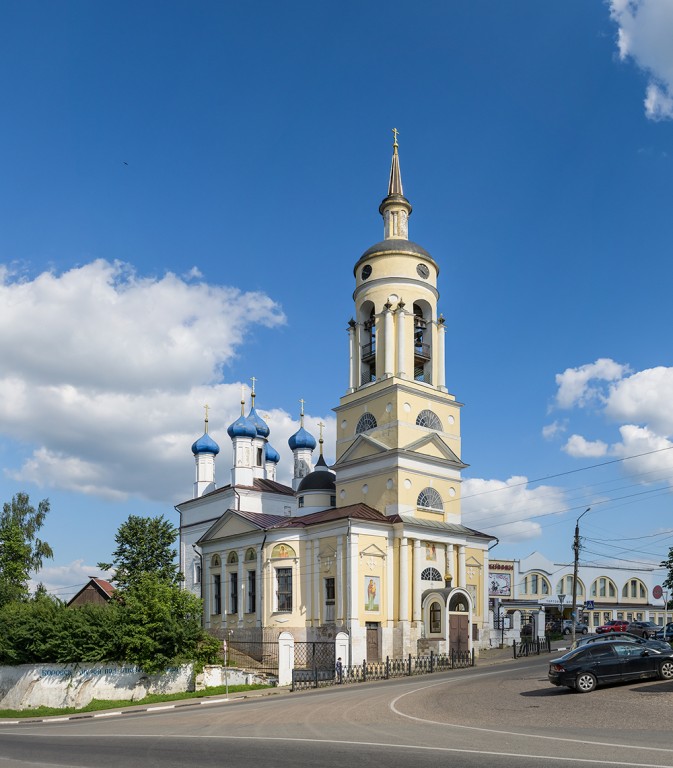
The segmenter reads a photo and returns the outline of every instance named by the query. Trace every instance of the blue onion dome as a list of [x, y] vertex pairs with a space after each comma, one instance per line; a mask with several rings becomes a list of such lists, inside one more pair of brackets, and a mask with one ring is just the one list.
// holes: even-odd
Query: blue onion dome
[[280, 456], [278, 452], [267, 442], [265, 445], [265, 455], [266, 461], [276, 464], [280, 462]]
[[238, 419], [229, 426], [227, 430], [228, 434], [232, 439], [236, 437], [256, 437], [257, 431], [256, 425], [242, 414]]
[[210, 436], [206, 431], [197, 441], [195, 441], [192, 446], [192, 451], [194, 455], [209, 453], [215, 455], [219, 453], [220, 449], [218, 445]]
[[294, 450], [300, 448], [307, 448], [311, 450], [314, 450], [317, 444], [315, 438], [302, 427], [288, 439], [288, 444], [291, 450]]
[[250, 411], [248, 415], [248, 420], [254, 424], [256, 428], [256, 432], [257, 436], [266, 437], [270, 434], [270, 429], [253, 406]]

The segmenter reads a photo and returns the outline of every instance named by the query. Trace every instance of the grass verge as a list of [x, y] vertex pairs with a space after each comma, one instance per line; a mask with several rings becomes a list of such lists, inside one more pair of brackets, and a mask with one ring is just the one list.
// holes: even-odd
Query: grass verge
[[[134, 706], [142, 706], [173, 701], [222, 695], [226, 695], [227, 690], [226, 686], [218, 686], [204, 689], [200, 691], [169, 694], [151, 694], [141, 699], [135, 700], [101, 700], [95, 699], [83, 708], [68, 707], [64, 708], [38, 707], [25, 710], [0, 710], [0, 719], [18, 719], [55, 716], [62, 716], [113, 709], [119, 709]], [[229, 685], [228, 690], [229, 694], [258, 690], [273, 687], [265, 685], [257, 684], [255, 685]]]

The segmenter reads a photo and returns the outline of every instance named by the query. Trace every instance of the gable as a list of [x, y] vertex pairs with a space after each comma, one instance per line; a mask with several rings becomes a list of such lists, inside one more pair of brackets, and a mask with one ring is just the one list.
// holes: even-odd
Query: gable
[[334, 467], [344, 464], [350, 461], [384, 453], [391, 449], [383, 443], [368, 435], [359, 434], [353, 442], [340, 458], [335, 462]]
[[461, 460], [440, 436], [434, 433], [421, 438], [403, 447], [404, 451], [420, 454], [442, 459], [453, 463], [462, 468], [467, 467]]
[[249, 521], [239, 516], [232, 510], [227, 510], [196, 543], [201, 544], [206, 542], [252, 532], [260, 530], [260, 527]]

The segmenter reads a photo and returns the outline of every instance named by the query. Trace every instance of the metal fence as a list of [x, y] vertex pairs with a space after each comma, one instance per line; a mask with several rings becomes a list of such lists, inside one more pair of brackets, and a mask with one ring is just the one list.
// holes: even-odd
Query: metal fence
[[278, 642], [250, 641], [241, 641], [230, 638], [227, 649], [227, 661], [230, 666], [240, 667], [258, 672], [278, 676]]
[[428, 656], [422, 656], [393, 659], [387, 657], [385, 661], [377, 662], [364, 662], [360, 665], [344, 666], [337, 669], [333, 664], [330, 668], [317, 666], [294, 669], [292, 675], [292, 691], [323, 686], [356, 683], [400, 677], [424, 674], [474, 666], [474, 651], [461, 651], [453, 650], [447, 654], [435, 654], [432, 650]]
[[535, 655], [539, 655], [544, 652], [551, 652], [551, 638], [547, 636], [543, 638], [525, 638], [519, 643], [513, 641], [513, 657], [516, 658]]

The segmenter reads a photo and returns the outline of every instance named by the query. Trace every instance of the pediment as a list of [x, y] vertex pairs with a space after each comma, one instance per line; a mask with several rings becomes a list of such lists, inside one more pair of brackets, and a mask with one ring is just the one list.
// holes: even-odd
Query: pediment
[[404, 451], [411, 452], [443, 459], [457, 465], [462, 468], [467, 467], [462, 461], [439, 435], [432, 433], [421, 438], [403, 447]]
[[227, 510], [208, 530], [196, 543], [200, 545], [206, 542], [252, 532], [259, 531], [261, 527], [240, 516], [233, 510]]
[[350, 461], [384, 453], [390, 450], [389, 446], [374, 438], [368, 435], [360, 434], [355, 439], [349, 447], [333, 466], [337, 467]]
[[384, 551], [375, 544], [372, 543], [365, 548], [361, 550], [359, 554], [361, 558], [368, 557], [374, 557], [385, 558], [386, 554]]

